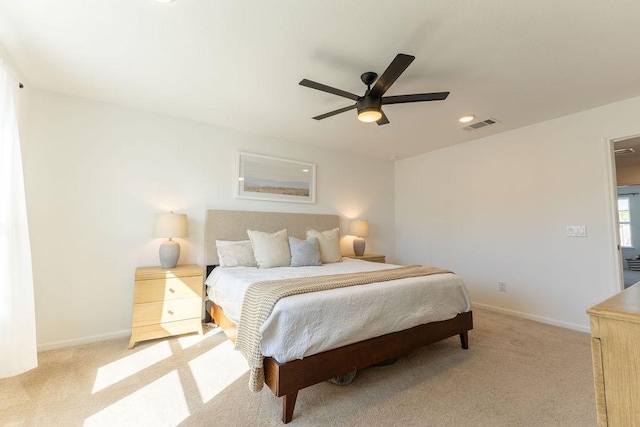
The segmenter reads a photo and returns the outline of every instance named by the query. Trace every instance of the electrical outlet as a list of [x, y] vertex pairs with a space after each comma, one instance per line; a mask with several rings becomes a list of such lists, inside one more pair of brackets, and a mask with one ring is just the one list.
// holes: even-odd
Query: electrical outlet
[[498, 283], [498, 290], [502, 292], [506, 292], [507, 291], [506, 286], [506, 282], [500, 281]]

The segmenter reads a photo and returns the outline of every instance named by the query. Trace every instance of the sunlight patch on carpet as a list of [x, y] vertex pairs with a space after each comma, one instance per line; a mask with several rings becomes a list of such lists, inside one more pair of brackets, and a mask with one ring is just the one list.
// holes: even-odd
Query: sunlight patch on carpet
[[212, 326], [204, 325], [204, 334], [202, 335], [196, 334], [186, 335], [177, 339], [182, 349], [184, 350], [209, 338], [219, 333], [223, 333], [222, 329], [216, 326]]
[[234, 382], [249, 370], [248, 365], [246, 361], [241, 354], [233, 349], [233, 345], [229, 340], [225, 342], [190, 361], [189, 365], [202, 399], [202, 403], [206, 403]]
[[164, 341], [148, 348], [143, 349], [121, 359], [98, 368], [95, 379], [92, 394], [104, 389], [149, 367], [171, 356], [172, 352], [168, 341]]
[[151, 383], [84, 420], [84, 426], [88, 427], [101, 426], [146, 425], [177, 425], [189, 417], [190, 413], [184, 394], [178, 372], [175, 370]]

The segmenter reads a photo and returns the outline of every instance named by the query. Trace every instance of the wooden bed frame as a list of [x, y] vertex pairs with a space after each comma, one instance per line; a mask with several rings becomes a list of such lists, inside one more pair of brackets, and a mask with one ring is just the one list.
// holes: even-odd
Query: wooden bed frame
[[[282, 416], [283, 423], [289, 423], [292, 419], [298, 391], [307, 387], [353, 371], [360, 370], [392, 358], [398, 357], [424, 346], [459, 334], [462, 349], [468, 349], [468, 331], [473, 329], [472, 311], [462, 313], [452, 319], [424, 324], [405, 330], [370, 339], [286, 363], [280, 363], [269, 357], [264, 359], [265, 382], [276, 397], [283, 397]], [[218, 306], [210, 302], [209, 312], [215, 323], [220, 327], [234, 343], [238, 327], [225, 316], [223, 310]]]
[[[454, 319], [424, 324], [401, 331], [370, 339], [286, 363], [280, 363], [269, 357], [264, 359], [265, 382], [276, 397], [283, 397], [282, 421], [286, 424], [292, 420], [298, 391], [306, 387], [401, 356], [426, 345], [459, 335], [463, 349], [468, 349], [468, 331], [473, 329], [472, 311], [458, 314]], [[236, 240], [246, 238], [246, 228], [274, 232], [286, 227], [291, 235], [300, 235], [300, 223], [321, 230], [325, 230], [340, 222], [336, 215], [288, 214], [261, 212], [225, 211], [208, 211], [206, 220], [205, 253], [207, 260], [207, 276], [217, 263], [217, 254], [212, 255], [211, 250], [215, 251], [215, 239]], [[228, 319], [220, 307], [208, 300], [207, 312], [234, 343], [237, 330], [235, 323]], [[288, 221], [295, 217], [298, 226], [290, 227]]]

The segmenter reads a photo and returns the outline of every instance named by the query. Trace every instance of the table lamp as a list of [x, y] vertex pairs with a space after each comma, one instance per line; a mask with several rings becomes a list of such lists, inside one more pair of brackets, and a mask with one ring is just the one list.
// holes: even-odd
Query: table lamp
[[360, 256], [364, 255], [365, 247], [365, 241], [363, 237], [368, 236], [369, 228], [367, 220], [361, 220], [359, 217], [358, 219], [352, 220], [350, 222], [347, 234], [351, 235], [356, 236], [353, 242], [353, 246], [354, 252], [356, 256]]
[[159, 250], [159, 256], [162, 268], [172, 268], [176, 266], [180, 255], [180, 247], [179, 243], [172, 240], [172, 238], [178, 238], [187, 237], [187, 218], [186, 214], [175, 214], [171, 212], [167, 214], [156, 214], [154, 224], [153, 237], [158, 238], [167, 238], [169, 239], [161, 244]]

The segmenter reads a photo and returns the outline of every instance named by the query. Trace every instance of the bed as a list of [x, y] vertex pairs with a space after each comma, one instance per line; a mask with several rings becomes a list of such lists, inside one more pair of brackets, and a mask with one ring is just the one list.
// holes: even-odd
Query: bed
[[[291, 422], [298, 392], [303, 388], [371, 366], [400, 356], [425, 345], [459, 335], [462, 348], [468, 349], [468, 331], [473, 328], [472, 314], [464, 286], [460, 292], [459, 278], [452, 274], [444, 274], [430, 280], [440, 282], [457, 282], [457, 301], [444, 309], [444, 320], [434, 320], [431, 314], [424, 312], [417, 325], [416, 319], [406, 320], [393, 313], [389, 306], [390, 297], [377, 298], [385, 303], [379, 307], [373, 306], [379, 315], [374, 321], [365, 315], [347, 323], [362, 322], [354, 327], [361, 333], [355, 337], [339, 333], [334, 341], [320, 338], [320, 343], [309, 342], [302, 348], [289, 344], [292, 333], [278, 331], [277, 325], [295, 326], [299, 323], [307, 324], [307, 320], [295, 321], [271, 321], [275, 326], [271, 331], [264, 329], [265, 335], [263, 360], [264, 382], [277, 397], [283, 397], [282, 422]], [[247, 229], [258, 230], [272, 233], [286, 228], [289, 235], [304, 239], [306, 229], [327, 230], [339, 227], [339, 216], [333, 215], [211, 210], [207, 212], [205, 227], [205, 253], [209, 283], [223, 283], [219, 276], [232, 270], [241, 271], [243, 267], [217, 270], [209, 274], [219, 261], [216, 249], [216, 240], [247, 240]], [[401, 300], [401, 292], [413, 292], [408, 290], [416, 279], [399, 279], [382, 284], [377, 283], [289, 297], [279, 301], [274, 308], [274, 313], [287, 311], [287, 304], [293, 307], [296, 298], [311, 307], [316, 304], [315, 300], [310, 303], [310, 298], [317, 298], [332, 307], [331, 295], [345, 292], [356, 300], [369, 297], [365, 293], [374, 294], [379, 297], [384, 292], [392, 292]], [[234, 342], [236, 341], [238, 312], [217, 294], [207, 301], [207, 312]], [[297, 274], [304, 269], [315, 275], [315, 270], [340, 271], [390, 269], [394, 266], [345, 259], [345, 262], [310, 268], [278, 267], [284, 275]], [[318, 327], [325, 323], [333, 327], [345, 324], [345, 320], [339, 320], [340, 310], [328, 309], [333, 315], [319, 323]], [[363, 327], [373, 325], [384, 325], [387, 330], [373, 331]], [[261, 278], [264, 271], [251, 272], [247, 266], [247, 273]], [[312, 331], [308, 336], [316, 337], [323, 332]], [[279, 337], [288, 337], [284, 344], [277, 341]], [[214, 285], [206, 291], [214, 288], [220, 293], [220, 286]], [[406, 302], [416, 298], [404, 296]], [[405, 312], [413, 314], [416, 310], [412, 309]], [[269, 336], [272, 340], [271, 345], [266, 341]], [[467, 303], [459, 302], [462, 297]], [[439, 284], [443, 288], [449, 285]], [[379, 321], [386, 318], [390, 321]]]

